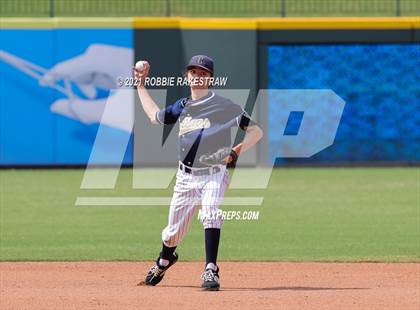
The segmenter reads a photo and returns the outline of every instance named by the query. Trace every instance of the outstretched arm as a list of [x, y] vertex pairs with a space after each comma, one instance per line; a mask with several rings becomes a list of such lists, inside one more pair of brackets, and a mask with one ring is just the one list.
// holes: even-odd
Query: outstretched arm
[[137, 92], [141, 103], [144, 110], [146, 114], [149, 118], [152, 124], [159, 124], [156, 118], [156, 114], [160, 109], [157, 104], [156, 104], [143, 84], [144, 80], [148, 75], [150, 67], [149, 63], [146, 61], [144, 61], [144, 70], [140, 71], [134, 67], [134, 74], [136, 79], [141, 82], [137, 88]]

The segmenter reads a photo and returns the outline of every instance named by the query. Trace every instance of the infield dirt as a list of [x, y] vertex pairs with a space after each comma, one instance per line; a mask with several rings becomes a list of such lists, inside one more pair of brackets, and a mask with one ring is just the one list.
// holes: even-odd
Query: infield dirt
[[420, 263], [294, 263], [272, 262], [220, 262], [222, 289], [218, 292], [207, 292], [200, 289], [200, 275], [204, 264], [196, 262], [180, 262], [169, 270], [160, 285], [155, 287], [137, 286], [152, 263], [148, 262], [1, 262], [0, 266], [1, 280], [0, 309], [191, 309], [365, 309], [420, 309]]

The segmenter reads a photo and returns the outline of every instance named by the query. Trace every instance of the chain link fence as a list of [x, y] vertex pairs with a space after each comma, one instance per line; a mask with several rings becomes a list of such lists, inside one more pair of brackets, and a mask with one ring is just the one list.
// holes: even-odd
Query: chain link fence
[[211, 17], [269, 17], [279, 16], [283, 17], [342, 16], [420, 16], [420, 0], [414, 0], [0, 0], [0, 17], [19, 17], [90, 16], [168, 16]]

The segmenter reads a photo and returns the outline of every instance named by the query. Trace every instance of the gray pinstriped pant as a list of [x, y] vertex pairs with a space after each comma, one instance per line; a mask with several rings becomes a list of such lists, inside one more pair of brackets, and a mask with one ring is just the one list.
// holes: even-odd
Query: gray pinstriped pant
[[221, 214], [218, 210], [223, 198], [226, 189], [228, 185], [228, 174], [226, 167], [222, 166], [220, 172], [209, 175], [197, 176], [178, 170], [176, 177], [176, 182], [173, 195], [170, 206], [169, 212], [168, 225], [162, 230], [162, 240], [165, 245], [169, 247], [177, 246], [188, 231], [192, 219], [196, 210], [201, 206], [201, 222], [205, 228], [221, 228], [223, 220]]

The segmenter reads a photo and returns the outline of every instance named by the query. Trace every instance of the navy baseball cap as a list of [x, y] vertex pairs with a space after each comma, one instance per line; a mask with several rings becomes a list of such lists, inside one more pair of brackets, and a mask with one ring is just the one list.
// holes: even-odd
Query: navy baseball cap
[[205, 55], [194, 55], [190, 60], [187, 66], [187, 70], [192, 69], [190, 68], [197, 67], [203, 69], [211, 73], [212, 77], [213, 76], [214, 70], [214, 60], [209, 57]]

